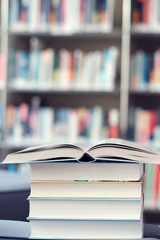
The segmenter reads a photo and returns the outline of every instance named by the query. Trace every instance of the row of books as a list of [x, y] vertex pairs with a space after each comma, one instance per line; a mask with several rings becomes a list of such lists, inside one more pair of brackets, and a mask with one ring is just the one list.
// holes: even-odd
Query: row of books
[[148, 164], [145, 167], [145, 177], [144, 186], [145, 198], [144, 205], [146, 209], [160, 210], [160, 165], [156, 165]]
[[9, 144], [13, 145], [13, 143], [21, 145], [21, 143], [28, 145], [40, 144], [44, 143], [55, 142], [82, 142], [89, 141], [93, 142], [106, 137], [110, 137], [117, 138], [119, 135], [119, 109], [112, 109], [107, 111], [99, 106], [96, 106], [92, 108], [80, 107], [82, 108], [71, 108], [63, 107], [55, 108], [48, 106], [42, 106], [38, 105], [37, 99], [34, 99], [31, 105], [24, 102], [17, 106], [12, 104], [7, 106], [7, 121], [8, 137], [7, 139]]
[[[160, 131], [160, 109], [155, 109], [149, 110], [138, 107], [139, 108], [130, 107], [129, 111], [128, 128], [128, 139], [132, 140], [131, 139], [144, 145], [152, 146], [152, 149], [156, 149], [159, 153]], [[146, 178], [145, 179], [145, 208], [152, 209], [160, 209], [160, 204], [159, 206], [160, 200], [160, 166], [158, 165], [152, 165], [148, 164], [147, 166], [146, 164], [145, 174]]]
[[145, 90], [154, 91], [160, 91], [160, 49], [158, 49], [152, 54], [147, 53], [142, 50], [139, 50], [131, 56], [131, 71], [130, 78], [131, 88], [132, 90], [141, 91], [147, 91]]
[[[150, 153], [146, 152], [142, 152], [142, 148], [138, 149], [133, 146], [116, 141], [94, 145], [85, 151], [77, 146], [68, 144], [64, 145], [51, 145], [27, 149], [8, 155], [3, 163], [14, 164], [20, 161], [22, 163], [30, 163], [31, 170], [30, 179], [30, 183], [31, 191], [28, 199], [30, 208], [28, 220], [30, 221], [31, 230], [31, 234], [30, 238], [37, 239], [102, 239], [137, 239], [143, 237], [143, 182], [144, 168], [143, 159], [150, 159]], [[135, 150], [141, 161], [137, 163], [134, 158]], [[157, 157], [151, 154], [152, 160]], [[127, 161], [131, 157], [134, 161]], [[118, 157], [121, 155], [123, 160]]]
[[129, 111], [128, 128], [128, 139], [133, 139], [137, 142], [142, 143], [140, 144], [152, 145], [153, 148], [155, 148], [159, 149], [160, 133], [160, 110], [159, 108], [155, 109], [144, 109], [140, 107], [134, 108], [135, 107], [130, 107]]
[[106, 32], [112, 30], [113, 22], [113, 18], [114, 0], [58, 0], [34, 0], [33, 2], [29, 1], [19, 0], [9, 0], [9, 26], [10, 30], [15, 31], [38, 31], [42, 32], [49, 31], [56, 33], [73, 33], [81, 31], [88, 32], [96, 31], [101, 32], [101, 31]]
[[26, 86], [30, 89], [35, 89], [39, 88], [43, 89], [78, 90], [96, 90], [111, 91], [115, 89], [115, 85], [118, 55], [118, 49], [113, 46], [108, 49], [101, 51], [91, 51], [85, 52], [79, 49], [72, 51], [66, 49], [62, 49], [58, 51], [53, 50], [55, 49], [48, 48], [44, 50], [33, 50], [29, 52], [22, 50], [18, 50], [12, 49], [10, 53], [9, 68], [9, 80], [10, 85], [19, 88], [26, 88]]
[[144, 31], [148, 29], [148, 30], [152, 30], [159, 31], [160, 23], [160, 11], [159, 0], [147, 0], [143, 1], [139, 0], [133, 0], [131, 1], [132, 5], [131, 4], [132, 12], [132, 25], [133, 29], [140, 30]]

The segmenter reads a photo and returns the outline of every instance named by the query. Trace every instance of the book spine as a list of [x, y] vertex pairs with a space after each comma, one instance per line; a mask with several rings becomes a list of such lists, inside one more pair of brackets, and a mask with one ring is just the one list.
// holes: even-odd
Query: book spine
[[144, 200], [144, 206], [148, 209], [152, 208], [153, 207], [152, 188], [153, 171], [153, 165], [149, 164], [146, 165], [145, 173], [145, 177], [144, 184], [145, 182], [144, 191], [145, 195]]
[[8, 1], [10, 2], [9, 5], [9, 26], [11, 30], [17, 30], [18, 28], [19, 23], [18, 21], [19, 17], [18, 12], [18, 0], [14, 0], [12, 1]]
[[118, 138], [119, 136], [119, 111], [116, 109], [111, 109], [109, 112], [108, 120], [109, 124], [109, 137], [112, 138]]
[[28, 26], [27, 25], [28, 30], [32, 32], [32, 31], [36, 31], [40, 25], [40, 11], [41, 5], [40, 7], [41, 1], [37, 0], [36, 0], [31, 3], [30, 1], [29, 8], [29, 19], [28, 17], [29, 21]]
[[52, 1], [48, 0], [41, 0], [41, 6], [40, 19], [41, 29], [42, 27], [43, 31], [48, 30], [49, 21], [50, 9], [50, 2]]
[[22, 135], [24, 138], [28, 136], [29, 132], [28, 125], [29, 109], [29, 108], [28, 104], [24, 103], [21, 103], [19, 107], [20, 121], [22, 128]]
[[159, 195], [160, 181], [160, 165], [154, 165], [153, 168], [153, 179], [152, 181], [153, 185], [152, 183], [153, 189], [152, 187], [153, 191], [152, 189], [153, 206], [152, 205], [153, 209], [157, 209], [158, 207], [158, 202], [159, 198], [158, 200]]
[[149, 14], [150, 8], [149, 10], [150, 1], [148, 0], [146, 1], [144, 1], [144, 5], [143, 16], [143, 20], [146, 25], [149, 25]]
[[15, 137], [13, 136], [14, 126], [14, 118], [15, 106], [10, 104], [10, 105], [7, 106], [7, 127], [8, 131], [7, 134], [8, 132], [8, 137], [11, 138]]

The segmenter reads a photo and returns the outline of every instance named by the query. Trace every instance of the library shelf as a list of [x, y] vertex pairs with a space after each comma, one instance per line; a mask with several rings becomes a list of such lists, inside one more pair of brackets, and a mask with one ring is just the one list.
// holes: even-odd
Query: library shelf
[[99, 96], [119, 96], [120, 94], [120, 90], [118, 89], [114, 91], [96, 90], [87, 89], [81, 90], [70, 90], [54, 89], [56, 90], [49, 88], [51, 89], [45, 89], [45, 86], [42, 90], [42, 88], [38, 88], [36, 87], [31, 89], [26, 87], [24, 88], [18, 88], [8, 87], [8, 93], [19, 94], [17, 93], [34, 94], [48, 94], [59, 95], [57, 94], [64, 95], [86, 95], [90, 96], [94, 95]]
[[140, 24], [135, 26], [132, 24], [131, 25], [131, 30], [130, 28], [131, 33], [146, 34], [158, 34], [160, 33], [159, 28], [160, 27], [155, 28], [157, 27], [147, 26], [145, 26]]
[[98, 39], [105, 38], [106, 40], [109, 39], [121, 39], [121, 35], [122, 35], [121, 29], [114, 29], [114, 30], [110, 32], [106, 31], [89, 32], [89, 31], [84, 32], [66, 33], [52, 32], [47, 31], [45, 32], [38, 31], [38, 30], [33, 32], [25, 31], [18, 32], [14, 31], [8, 30], [8, 33], [9, 37], [32, 37], [34, 36], [44, 38], [67, 38], [72, 39], [73, 37], [75, 41], [77, 37], [78, 38], [94, 38]]
[[147, 38], [151, 38], [152, 37], [153, 38], [160, 37], [160, 31], [152, 30], [148, 29], [145, 31], [138, 31], [137, 29], [137, 31], [133, 29], [134, 30], [131, 30], [130, 34], [132, 39], [133, 38], [140, 38], [144, 37]]
[[130, 91], [129, 93], [131, 97], [145, 97], [143, 98], [148, 97], [152, 97], [155, 98], [153, 97], [157, 98], [158, 97], [159, 99], [160, 95], [160, 91]]

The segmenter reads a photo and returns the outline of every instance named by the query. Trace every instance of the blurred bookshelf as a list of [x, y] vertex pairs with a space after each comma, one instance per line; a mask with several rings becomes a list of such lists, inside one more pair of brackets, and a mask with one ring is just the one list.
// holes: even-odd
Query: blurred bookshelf
[[[8, 152], [33, 145], [65, 141], [73, 141], [79, 143], [86, 142], [92, 144], [102, 138], [113, 137], [119, 137], [137, 141], [155, 147], [159, 152], [160, 148], [158, 132], [154, 136], [153, 129], [159, 129], [160, 123], [159, 111], [160, 81], [156, 83], [156, 76], [160, 77], [160, 72], [156, 75], [153, 66], [160, 66], [159, 45], [160, 32], [158, 28], [158, 15], [155, 14], [154, 24], [144, 19], [143, 6], [149, 17], [149, 11], [146, 4], [150, 1], [107, 0], [73, 0], [69, 6], [62, 5], [66, 1], [36, 0], [31, 5], [31, 1], [1, 1], [1, 32], [7, 32], [1, 39], [1, 47], [3, 55], [7, 57], [4, 61], [7, 67], [4, 73], [4, 85], [1, 89], [0, 117], [3, 108], [3, 116], [0, 124], [1, 146], [1, 161]], [[157, 119], [156, 123], [152, 122], [152, 133], [147, 130], [146, 139], [140, 137], [140, 127], [145, 127], [142, 122], [138, 125], [137, 119], [143, 118], [143, 111], [149, 120], [151, 115]], [[47, 128], [39, 133], [37, 129], [40, 124]], [[72, 123], [73, 119], [76, 123], [76, 127], [72, 130]], [[145, 62], [150, 62], [149, 68], [145, 67]], [[153, 208], [150, 201], [147, 208]], [[39, 117], [42, 122], [36, 122]], [[44, 116], [48, 116], [45, 123]], [[117, 130], [112, 132], [113, 128]], [[152, 81], [149, 76], [153, 77]], [[156, 9], [155, 5], [152, 9]]]
[[[8, 39], [7, 32], [7, 28], [4, 16], [4, 12], [2, 11], [3, 5], [4, 4], [2, 0], [0, 2], [0, 145], [3, 145], [4, 141], [4, 134], [6, 127], [5, 123], [5, 119], [6, 115], [5, 116], [6, 108], [6, 79], [5, 81], [6, 75], [6, 65], [7, 57], [6, 52], [8, 45], [7, 47], [7, 42], [6, 40]], [[5, 156], [2, 150], [0, 153], [0, 158]], [[5, 45], [4, 43], [5, 41]]]
[[[132, 139], [139, 142], [144, 145], [149, 145], [154, 151], [160, 152], [160, 134], [159, 127], [160, 129], [159, 107], [160, 87], [159, 83], [160, 79], [159, 72], [159, 41], [160, 35], [159, 26], [159, 13], [160, 7], [158, 1], [139, 1], [135, 0], [130, 2], [131, 22], [129, 39], [130, 43], [130, 52], [129, 50], [130, 60], [128, 66], [130, 70], [129, 79], [128, 106], [128, 126], [127, 135], [128, 139]], [[160, 195], [160, 167], [157, 165], [153, 166], [149, 164], [146, 168], [145, 191], [145, 205], [146, 211], [145, 216], [146, 222], [150, 220], [155, 223], [159, 223], [158, 219], [160, 206], [159, 207]]]
[[[122, 12], [122, 1], [115, 2], [110, 0], [108, 1], [70, 1], [68, 7], [64, 1], [34, 1], [34, 3], [27, 1], [8, 1], [3, 4], [3, 12], [7, 12], [3, 21], [3, 30], [7, 23], [7, 49], [5, 53], [7, 57], [7, 63], [6, 84], [4, 92], [6, 100], [3, 105], [5, 109], [5, 116], [4, 120], [5, 126], [1, 147], [7, 153], [13, 149], [20, 149], [22, 147], [45, 142], [32, 140], [33, 130], [30, 124], [32, 117], [28, 117], [33, 110], [33, 99], [37, 99], [37, 114], [41, 115], [43, 111], [50, 111], [50, 116], [48, 121], [52, 122], [57, 121], [55, 112], [60, 112], [60, 115], [64, 115], [63, 110], [67, 113], [65, 117], [69, 118], [69, 112], [80, 112], [79, 109], [83, 109], [82, 113], [78, 113], [78, 122], [90, 125], [97, 121], [92, 115], [95, 115], [94, 109], [98, 109], [101, 114], [97, 117], [101, 122], [99, 136], [95, 133], [94, 141], [99, 140], [101, 133], [106, 132], [105, 137], [109, 137], [109, 127], [110, 125], [109, 112], [115, 112], [111, 118], [116, 117], [115, 121], [117, 125], [117, 137], [120, 133], [119, 127], [120, 95], [120, 80], [121, 68], [120, 70]], [[81, 143], [81, 138], [88, 142], [92, 139], [90, 133], [78, 133], [78, 127], [73, 135], [80, 137], [74, 140]], [[28, 110], [28, 114], [26, 124], [28, 128], [27, 136], [23, 136], [24, 132], [24, 126], [22, 123], [23, 114], [26, 115]], [[54, 133], [56, 131], [50, 129], [54, 134], [49, 141], [56, 142], [57, 138], [62, 139]], [[87, 123], [84, 116], [82, 121], [80, 115], [86, 115], [90, 116], [90, 122]], [[19, 144], [14, 140], [19, 138], [22, 134]], [[107, 131], [102, 131], [104, 123]], [[66, 126], [69, 126], [69, 120], [66, 120]], [[20, 109], [24, 105], [24, 112]], [[24, 141], [25, 138], [29, 138], [29, 141]], [[59, 127], [62, 125], [60, 118]], [[67, 136], [64, 140], [68, 141]], [[15, 124], [10, 128], [9, 126]]]

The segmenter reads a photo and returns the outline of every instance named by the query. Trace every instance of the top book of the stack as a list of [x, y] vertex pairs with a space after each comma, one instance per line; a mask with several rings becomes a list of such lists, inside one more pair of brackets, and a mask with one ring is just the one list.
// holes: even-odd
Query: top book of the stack
[[96, 162], [109, 161], [134, 162], [143, 163], [160, 164], [160, 154], [154, 152], [150, 149], [137, 143], [132, 142], [120, 139], [107, 139], [99, 144], [94, 145], [86, 150], [83, 149], [78, 146], [71, 144], [47, 145], [29, 148], [13, 153], [8, 155], [3, 162], [4, 164], [17, 163], [27, 163], [43, 161], [73, 161], [77, 160], [80, 162], [91, 162], [98, 161]]

